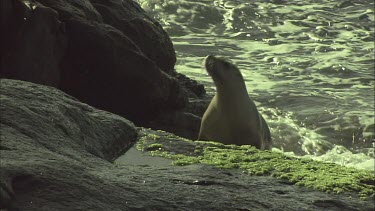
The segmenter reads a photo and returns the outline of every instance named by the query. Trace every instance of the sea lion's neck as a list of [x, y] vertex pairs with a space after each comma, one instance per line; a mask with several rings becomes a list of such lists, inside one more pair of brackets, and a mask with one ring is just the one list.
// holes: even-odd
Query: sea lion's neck
[[239, 97], [244, 97], [244, 96], [248, 97], [248, 93], [244, 82], [242, 81], [241, 83], [240, 81], [236, 83], [221, 84], [216, 86], [216, 94], [219, 100], [222, 99], [231, 99]]

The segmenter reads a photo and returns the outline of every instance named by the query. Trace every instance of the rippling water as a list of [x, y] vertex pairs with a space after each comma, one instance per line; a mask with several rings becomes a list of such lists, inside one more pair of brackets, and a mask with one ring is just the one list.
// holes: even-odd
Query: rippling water
[[374, 0], [354, 0], [350, 1], [336, 0], [304, 0], [267, 0], [258, 1], [244, 0], [177, 0], [138, 0], [141, 6], [152, 16], [161, 23], [172, 39], [177, 55], [176, 70], [185, 74], [205, 84], [209, 92], [214, 93], [214, 85], [211, 79], [202, 69], [202, 60], [208, 53], [228, 57], [241, 69], [250, 95], [269, 124], [273, 138], [275, 148], [289, 154], [317, 159], [367, 169], [374, 169], [374, 88]]

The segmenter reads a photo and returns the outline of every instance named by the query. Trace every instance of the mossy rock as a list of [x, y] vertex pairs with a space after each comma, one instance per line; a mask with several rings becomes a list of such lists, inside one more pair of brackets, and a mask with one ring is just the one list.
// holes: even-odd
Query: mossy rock
[[245, 145], [246, 146], [226, 145], [216, 142], [194, 141], [186, 139], [161, 131], [153, 131], [144, 128], [140, 132], [140, 137], [136, 145], [137, 149], [143, 151], [148, 151], [153, 156], [158, 156], [173, 159], [172, 165], [188, 165], [198, 163], [213, 165], [222, 168], [237, 168], [250, 175], [260, 175], [264, 176], [269, 175], [278, 178], [287, 180], [288, 183], [306, 187], [330, 193], [354, 192], [358, 194], [360, 198], [365, 199], [375, 194], [375, 179], [374, 172], [341, 166], [336, 164], [317, 161], [311, 159], [295, 158], [278, 152], [264, 151], [259, 150], [254, 147]]

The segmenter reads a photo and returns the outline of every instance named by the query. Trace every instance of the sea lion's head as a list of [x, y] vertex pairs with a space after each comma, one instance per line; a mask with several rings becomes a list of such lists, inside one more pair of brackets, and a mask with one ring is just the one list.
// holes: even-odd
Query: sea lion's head
[[243, 82], [243, 78], [242, 75], [237, 67], [229, 60], [225, 58], [211, 55], [208, 55], [204, 60], [204, 66], [208, 74], [212, 77], [214, 82], [215, 82], [216, 86], [219, 86], [227, 84], [228, 82], [232, 84], [233, 81], [238, 82], [236, 81], [240, 81]]

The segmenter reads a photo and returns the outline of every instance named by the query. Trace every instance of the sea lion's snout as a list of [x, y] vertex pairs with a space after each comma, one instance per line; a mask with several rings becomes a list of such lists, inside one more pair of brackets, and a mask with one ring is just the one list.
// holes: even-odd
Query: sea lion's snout
[[208, 55], [206, 58], [206, 60], [211, 60], [215, 58], [215, 56], [213, 55]]
[[214, 71], [215, 67], [214, 69], [215, 60], [216, 60], [215, 56], [211, 55], [209, 55], [204, 59], [203, 63], [204, 67], [206, 70], [208, 74], [212, 76], [214, 73]]
[[215, 56], [211, 55], [208, 55], [204, 60], [204, 65], [206, 69], [210, 69], [213, 68], [214, 60], [216, 59]]

